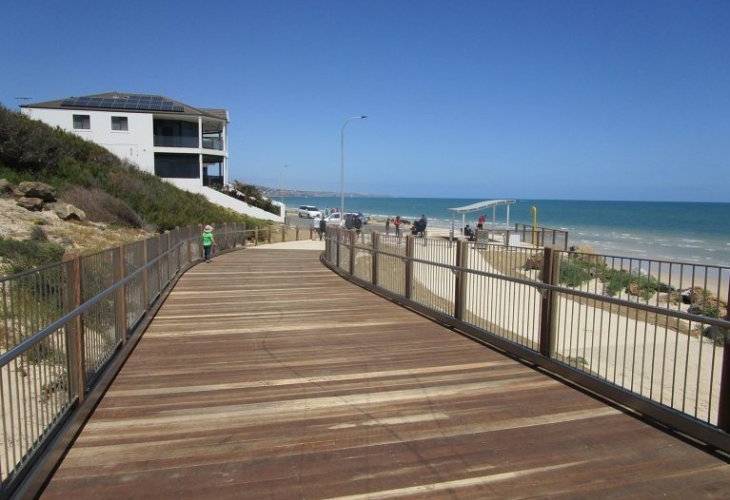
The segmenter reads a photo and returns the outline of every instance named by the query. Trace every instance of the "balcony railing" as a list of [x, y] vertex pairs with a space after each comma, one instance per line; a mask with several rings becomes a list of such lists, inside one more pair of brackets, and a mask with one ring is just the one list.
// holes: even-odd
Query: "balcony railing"
[[[166, 136], [154, 135], [154, 146], [159, 147], [199, 148], [198, 137], [171, 136]], [[202, 140], [202, 148], [205, 149], [223, 151], [224, 147], [224, 143], [223, 139], [217, 138], [208, 138], [204, 137]]]
[[191, 148], [198, 148], [199, 146], [198, 137], [175, 136], [154, 135], [154, 146], [159, 147], [168, 147]]
[[202, 142], [204, 149], [216, 150], [223, 151], [224, 145], [223, 139], [219, 138], [213, 138], [203, 137]]

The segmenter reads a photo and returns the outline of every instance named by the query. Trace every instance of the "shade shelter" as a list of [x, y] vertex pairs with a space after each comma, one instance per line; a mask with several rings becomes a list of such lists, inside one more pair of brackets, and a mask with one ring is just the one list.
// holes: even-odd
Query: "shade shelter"
[[454, 219], [457, 214], [461, 214], [462, 218], [461, 228], [465, 227], [465, 216], [467, 213], [487, 210], [491, 208], [492, 210], [492, 224], [496, 223], [496, 209], [500, 206], [506, 206], [506, 221], [505, 226], [509, 229], [509, 223], [510, 205], [517, 202], [514, 200], [487, 200], [460, 207], [452, 208], [448, 208], [452, 215], [451, 237], [453, 238], [454, 232]]

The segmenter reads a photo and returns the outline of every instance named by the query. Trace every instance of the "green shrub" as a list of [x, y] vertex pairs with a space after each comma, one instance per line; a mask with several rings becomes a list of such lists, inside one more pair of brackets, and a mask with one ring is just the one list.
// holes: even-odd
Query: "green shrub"
[[720, 318], [720, 310], [719, 306], [716, 301], [715, 303], [709, 301], [704, 304], [704, 308], [702, 314], [709, 317], [714, 318]]
[[670, 288], [660, 283], [655, 279], [649, 276], [633, 274], [625, 270], [609, 269], [605, 269], [601, 272], [600, 279], [605, 284], [604, 292], [610, 296], [614, 296], [623, 290], [633, 290], [634, 293], [646, 300], [652, 297], [660, 288]]
[[9, 239], [0, 238], [0, 256], [7, 264], [8, 274], [13, 274], [38, 267], [50, 262], [58, 262], [62, 260], [64, 253], [64, 248], [58, 244], [42, 241], [32, 240], [20, 241]]
[[646, 300], [650, 299], [657, 291], [659, 284], [657, 280], [651, 277], [641, 275], [643, 276], [633, 276], [631, 282], [628, 287], [635, 285], [639, 292], [639, 296]]
[[594, 265], [588, 262], [584, 262], [574, 259], [566, 259], [561, 262], [560, 269], [560, 282], [571, 287], [576, 287], [588, 281], [592, 278], [591, 270]]
[[61, 193], [59, 197], [64, 201], [71, 204], [84, 211], [88, 219], [98, 222], [103, 222], [124, 227], [130, 227], [139, 228], [143, 227], [143, 220], [129, 205], [122, 200], [113, 196], [104, 190], [97, 188], [85, 188], [73, 185], [69, 187]]
[[612, 297], [616, 295], [627, 287], [628, 287], [631, 281], [631, 276], [626, 270], [606, 269], [601, 273], [601, 279], [605, 286], [604, 289], [605, 293]]

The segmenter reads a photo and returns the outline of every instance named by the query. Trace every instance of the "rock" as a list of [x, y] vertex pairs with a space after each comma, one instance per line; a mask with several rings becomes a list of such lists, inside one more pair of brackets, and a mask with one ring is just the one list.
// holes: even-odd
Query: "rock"
[[572, 253], [594, 254], [595, 254], [595, 250], [593, 247], [589, 246], [580, 246], [574, 245], [569, 248], [569, 252]]
[[679, 304], [682, 300], [681, 294], [672, 287], [670, 287], [670, 291], [666, 292], [661, 292], [664, 294], [660, 298], [660, 302], [675, 304]]
[[726, 346], [728, 341], [730, 338], [730, 333], [727, 329], [716, 326], [707, 326], [702, 332], [703, 336], [712, 340], [716, 346], [722, 347]]
[[694, 304], [699, 302], [703, 302], [707, 299], [712, 297], [712, 292], [709, 291], [701, 287], [697, 286], [690, 289], [683, 290], [681, 293], [683, 303], [688, 304]]
[[524, 264], [524, 269], [529, 270], [539, 270], [541, 267], [543, 261], [543, 257], [542, 253], [536, 253], [527, 258]]
[[725, 318], [728, 314], [727, 303], [720, 299], [713, 297], [709, 297], [693, 303], [689, 307], [688, 312], [695, 314], [718, 318]]
[[56, 213], [60, 219], [65, 221], [70, 220], [76, 220], [83, 221], [87, 218], [85, 212], [71, 204], [60, 202], [46, 204], [46, 208]]
[[17, 205], [30, 211], [42, 211], [43, 207], [43, 199], [36, 197], [22, 197], [16, 201]]
[[3, 178], [4, 179], [0, 179], [0, 194], [3, 195], [12, 194], [13, 192], [13, 188], [9, 181], [8, 180]]
[[45, 183], [33, 181], [23, 181], [15, 189], [15, 194], [20, 197], [35, 198], [39, 198], [45, 202], [56, 202], [56, 193], [55, 188]]

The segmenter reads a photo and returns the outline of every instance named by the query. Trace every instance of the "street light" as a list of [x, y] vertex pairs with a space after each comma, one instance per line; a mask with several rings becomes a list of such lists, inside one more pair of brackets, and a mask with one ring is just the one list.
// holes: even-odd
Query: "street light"
[[284, 171], [288, 166], [289, 165], [284, 165], [281, 169], [280, 167], [279, 176], [279, 190], [280, 200], [283, 205], [284, 202], [283, 197]]
[[365, 114], [360, 116], [354, 116], [349, 118], [345, 120], [342, 126], [341, 135], [341, 170], [340, 189], [341, 193], [340, 214], [340, 224], [344, 223], [344, 167], [345, 163], [344, 148], [344, 133], [346, 125], [351, 121], [361, 119], [366, 119], [367, 117]]
[[284, 201], [283, 197], [284, 171], [289, 165], [284, 165], [279, 172], [279, 191], [281, 206], [281, 211], [283, 212], [284, 222], [286, 225], [286, 215]]

